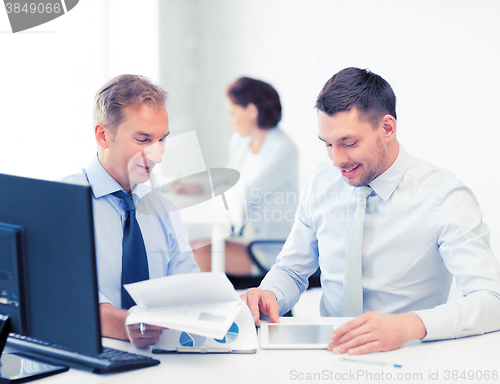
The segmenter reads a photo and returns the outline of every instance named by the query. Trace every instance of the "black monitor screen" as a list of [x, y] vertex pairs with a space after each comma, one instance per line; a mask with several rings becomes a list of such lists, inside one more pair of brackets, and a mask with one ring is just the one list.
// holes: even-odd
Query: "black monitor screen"
[[[14, 331], [21, 331], [31, 337], [70, 348], [83, 353], [95, 354], [102, 352], [98, 300], [91, 189], [86, 186], [32, 179], [0, 174], [0, 225], [2, 229], [0, 239], [0, 286], [9, 284], [9, 277], [13, 276], [14, 264], [9, 258], [9, 253], [16, 252], [18, 261], [24, 271], [24, 282], [20, 278], [23, 297], [18, 298], [20, 308], [26, 311], [26, 323], [22, 328], [20, 324], [13, 324]], [[10, 293], [4, 288], [0, 293], [4, 295], [0, 307], [0, 314], [3, 308], [13, 307]]]

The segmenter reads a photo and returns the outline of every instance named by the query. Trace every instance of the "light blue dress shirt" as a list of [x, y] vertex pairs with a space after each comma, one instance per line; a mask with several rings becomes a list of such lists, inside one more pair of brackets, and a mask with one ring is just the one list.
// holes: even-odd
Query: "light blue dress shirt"
[[[126, 215], [124, 200], [110, 194], [123, 188], [112, 178], [102, 166], [96, 156], [91, 162], [81, 173], [66, 177], [64, 181], [91, 185], [93, 196], [93, 208], [99, 294], [99, 303], [109, 302], [116, 307], [121, 308], [121, 284], [123, 227]], [[196, 272], [200, 271], [189, 246], [186, 232], [177, 211], [171, 214], [157, 209], [158, 214], [146, 214], [141, 212], [140, 205], [140, 199], [147, 195], [151, 190], [147, 185], [138, 184], [132, 192], [137, 207], [136, 216], [144, 239], [148, 259], [150, 279], [175, 274]], [[167, 200], [159, 200], [166, 208]]]
[[[415, 312], [422, 320], [427, 330], [426, 340], [453, 338], [482, 333], [500, 329], [500, 266], [489, 245], [489, 232], [482, 220], [482, 213], [472, 192], [449, 171], [410, 156], [400, 147], [398, 158], [390, 168], [368, 184], [375, 190], [367, 199], [367, 204], [362, 251], [362, 263], [364, 312], [398, 313]], [[344, 283], [346, 247], [356, 205], [356, 197], [353, 187], [348, 185], [330, 161], [318, 167], [302, 196], [291, 233], [276, 263], [261, 284], [260, 288], [273, 291], [277, 297], [281, 314], [291, 309], [307, 286], [307, 279], [320, 265], [323, 291], [320, 309], [322, 316], [342, 316], [344, 304]], [[453, 302], [447, 302], [453, 275], [463, 297]]]

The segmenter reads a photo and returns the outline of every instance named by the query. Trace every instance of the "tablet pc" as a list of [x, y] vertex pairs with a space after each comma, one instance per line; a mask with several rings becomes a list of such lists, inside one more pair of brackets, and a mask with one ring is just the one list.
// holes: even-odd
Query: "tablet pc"
[[264, 349], [326, 349], [331, 340], [329, 338], [330, 333], [334, 330], [334, 326], [330, 324], [298, 324], [276, 323], [262, 323], [260, 329], [260, 346]]
[[21, 355], [23, 354], [9, 353], [4, 352], [1, 357], [0, 372], [0, 383], [21, 383], [68, 371], [69, 367], [60, 365], [55, 365], [30, 359]]

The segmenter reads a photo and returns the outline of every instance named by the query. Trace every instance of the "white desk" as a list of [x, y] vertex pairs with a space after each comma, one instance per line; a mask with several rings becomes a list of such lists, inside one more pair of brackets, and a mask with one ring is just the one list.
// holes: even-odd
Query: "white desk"
[[[339, 357], [325, 350], [258, 350], [257, 354], [245, 355], [214, 354], [210, 355], [151, 355], [162, 362], [159, 366], [123, 373], [99, 375], [72, 369], [67, 372], [37, 381], [38, 383], [83, 384], [102, 383], [135, 384], [170, 383], [174, 384], [195, 383], [321, 383], [388, 383], [500, 383], [500, 332], [495, 332], [486, 335], [434, 342], [411, 341], [398, 350], [355, 357], [359, 359], [400, 364], [403, 368], [394, 368], [355, 363], [348, 363], [340, 361]], [[148, 353], [137, 349], [128, 343], [104, 338], [104, 345], [112, 347], [142, 353]], [[474, 375], [475, 379], [460, 379], [461, 374]], [[294, 317], [284, 321], [295, 322]], [[491, 376], [496, 371], [496, 380]]]
[[[189, 233], [190, 226], [203, 226], [209, 230], [208, 234], [203, 236], [210, 239], [212, 259], [211, 264], [211, 270], [214, 272], [225, 272], [226, 268], [226, 238], [231, 235], [232, 229], [239, 231], [242, 224], [241, 195], [245, 193], [239, 183], [231, 190], [226, 192], [223, 185], [221, 190], [225, 191], [224, 196], [229, 210], [226, 210], [224, 201], [219, 191], [215, 190], [215, 197], [213, 197], [211, 192], [201, 194], [189, 195], [183, 195], [163, 190], [163, 194], [180, 210], [173, 213], [180, 214], [182, 221], [187, 228]], [[238, 228], [231, 228], [235, 224]]]

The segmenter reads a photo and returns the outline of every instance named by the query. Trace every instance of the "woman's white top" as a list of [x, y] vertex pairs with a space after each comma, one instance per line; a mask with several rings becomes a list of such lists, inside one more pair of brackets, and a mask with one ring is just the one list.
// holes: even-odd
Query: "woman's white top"
[[243, 137], [236, 133], [231, 137], [229, 157], [227, 167], [238, 170], [244, 186], [247, 210], [245, 219], [247, 220], [239, 234], [244, 242], [269, 239], [286, 240], [293, 224], [298, 203], [298, 151], [295, 145], [290, 139], [279, 127], [270, 129], [258, 153], [254, 154], [250, 149], [251, 137]]

